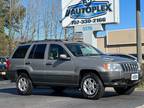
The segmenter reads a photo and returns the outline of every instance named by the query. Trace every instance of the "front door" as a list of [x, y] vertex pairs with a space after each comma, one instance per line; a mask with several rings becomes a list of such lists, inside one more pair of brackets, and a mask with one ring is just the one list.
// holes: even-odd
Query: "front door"
[[66, 51], [61, 45], [56, 44], [52, 44], [49, 46], [48, 57], [48, 58], [46, 62], [46, 69], [47, 73], [46, 77], [46, 81], [51, 84], [69, 84], [73, 83], [74, 72], [75, 68], [74, 70], [74, 65], [72, 61], [72, 59], [66, 60], [59, 59], [60, 55], [63, 54], [68, 55], [66, 56], [70, 58], [69, 54]]

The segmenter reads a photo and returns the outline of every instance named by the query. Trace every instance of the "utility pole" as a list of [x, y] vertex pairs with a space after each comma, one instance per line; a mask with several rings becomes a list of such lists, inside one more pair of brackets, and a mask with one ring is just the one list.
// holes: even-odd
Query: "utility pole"
[[141, 6], [140, 0], [136, 0], [136, 30], [137, 44], [137, 52], [138, 62], [141, 63], [142, 63], [142, 42], [141, 39], [142, 41], [141, 32], [141, 8], [140, 4]]

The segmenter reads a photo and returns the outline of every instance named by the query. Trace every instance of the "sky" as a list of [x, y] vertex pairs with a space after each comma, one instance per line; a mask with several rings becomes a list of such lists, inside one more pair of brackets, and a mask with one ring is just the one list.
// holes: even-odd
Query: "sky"
[[[124, 29], [135, 28], [136, 26], [136, 0], [119, 0], [120, 2], [120, 23], [118, 24], [107, 24], [106, 26], [106, 30], [108, 31], [115, 30]], [[141, 14], [142, 27], [144, 28], [144, 5], [143, 6], [142, 4], [144, 4], [144, 1], [144, 0], [141, 0]], [[23, 0], [23, 4], [27, 7], [28, 3], [30, 0]], [[45, 3], [45, 6], [49, 4]], [[43, 7], [43, 5], [39, 7], [39, 8]], [[52, 0], [50, 0], [51, 3]]]
[[[119, 24], [115, 24], [109, 25], [106, 27], [108, 30], [113, 30], [122, 29], [135, 28], [136, 26], [136, 0], [120, 0], [120, 22]], [[141, 13], [142, 27], [144, 27], [144, 0], [141, 0]]]

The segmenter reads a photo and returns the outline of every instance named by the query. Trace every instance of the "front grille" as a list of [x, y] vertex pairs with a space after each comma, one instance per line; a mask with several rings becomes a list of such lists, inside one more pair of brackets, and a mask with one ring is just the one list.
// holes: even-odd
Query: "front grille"
[[135, 63], [125, 63], [121, 64], [121, 65], [124, 72], [134, 72], [138, 70], [138, 65]]

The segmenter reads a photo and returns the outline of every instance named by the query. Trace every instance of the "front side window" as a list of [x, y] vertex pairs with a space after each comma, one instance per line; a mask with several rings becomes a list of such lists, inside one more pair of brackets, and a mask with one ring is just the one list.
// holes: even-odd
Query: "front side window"
[[56, 60], [61, 56], [59, 55], [63, 54], [67, 55], [68, 58], [69, 56], [63, 47], [59, 45], [55, 44], [51, 44], [49, 49], [48, 58], [50, 60]]
[[71, 51], [73, 55], [78, 57], [79, 56], [95, 56], [103, 54], [103, 53], [98, 50], [95, 48], [89, 45], [82, 43], [70, 43], [66, 44], [67, 48]]
[[15, 52], [12, 58], [16, 58], [20, 59], [21, 58], [25, 58], [25, 56], [30, 46], [31, 45], [25, 45], [23, 46], [19, 46]]
[[36, 44], [38, 45], [34, 45], [30, 53], [29, 58], [32, 59], [44, 59], [45, 50], [46, 48], [46, 44]]

